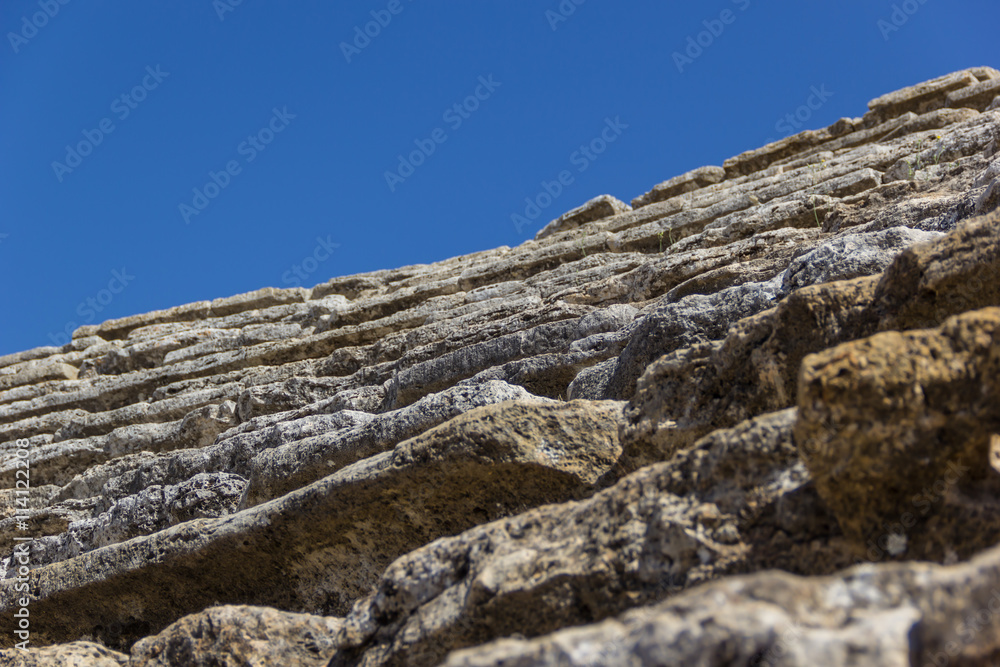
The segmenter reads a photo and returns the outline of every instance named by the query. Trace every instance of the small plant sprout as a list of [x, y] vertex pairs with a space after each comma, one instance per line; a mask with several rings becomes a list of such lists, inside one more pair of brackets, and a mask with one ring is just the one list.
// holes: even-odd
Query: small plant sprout
[[[926, 139], [922, 138], [917, 142], [916, 149], [916, 161], [914, 165], [908, 161], [906, 162], [911, 165], [911, 173], [910, 178], [913, 179], [913, 173], [922, 169], [925, 167], [922, 160], [922, 152]], [[940, 158], [940, 151], [935, 159], [935, 165]], [[940, 135], [935, 135], [935, 140], [940, 140]]]
[[935, 139], [938, 141], [938, 145], [937, 150], [934, 156], [934, 160], [935, 166], [939, 164], [941, 156], [943, 155], [945, 148], [943, 142], [940, 135], [936, 135]]
[[668, 230], [668, 237], [670, 245], [672, 246], [675, 242], [672, 234], [672, 229]]
[[819, 162], [814, 163], [810, 165], [811, 176], [812, 180], [812, 184], [814, 187], [817, 183], [817, 176], [818, 172], [826, 166], [826, 159], [824, 159]]
[[661, 230], [657, 235], [658, 235], [659, 241], [659, 252], [662, 253], [663, 251], [662, 243], [663, 239], [664, 231]]
[[589, 236], [589, 231], [584, 233], [584, 235], [580, 238], [578, 242], [578, 246], [584, 258], [587, 256], [585, 245], [585, 241], [587, 236]]
[[[813, 184], [814, 188], [817, 184], [817, 175], [818, 171], [826, 166], [826, 159], [811, 165]], [[818, 215], [816, 194], [811, 195], [811, 201], [813, 209], [814, 217], [816, 221], [817, 227], [821, 227], [821, 224]]]

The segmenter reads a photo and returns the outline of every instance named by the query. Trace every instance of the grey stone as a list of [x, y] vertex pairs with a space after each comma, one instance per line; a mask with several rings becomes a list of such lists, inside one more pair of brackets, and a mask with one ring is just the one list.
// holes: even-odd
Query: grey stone
[[[153, 485], [134, 495], [115, 501], [104, 511], [92, 518], [83, 518], [70, 522], [64, 533], [42, 537], [26, 544], [32, 566], [38, 567], [67, 560], [89, 551], [151, 533], [194, 519], [226, 516], [235, 512], [247, 484], [244, 478], [227, 473], [200, 473], [179, 484], [171, 486]], [[13, 577], [13, 571], [8, 571], [6, 577]], [[102, 509], [98, 503], [97, 510]]]
[[928, 241], [943, 235], [939, 232], [927, 232], [896, 227], [884, 231], [859, 234], [848, 234], [826, 242], [815, 249], [793, 260], [782, 275], [782, 292], [789, 293], [800, 287], [838, 280], [842, 280], [881, 273], [903, 249], [915, 243]]
[[[274, 501], [223, 518], [194, 520], [32, 571], [32, 635], [39, 643], [52, 642], [65, 633], [90, 634], [110, 646], [125, 646], [187, 614], [219, 602], [276, 606], [303, 611], [343, 614], [371, 586], [384, 567], [396, 557], [434, 539], [529, 506], [588, 496], [618, 458], [617, 425], [622, 404], [577, 402], [550, 406], [508, 402], [473, 410], [401, 444]], [[0, 581], [0, 606], [9, 611], [14, 605], [13, 580]], [[413, 521], [445, 506], [449, 513]], [[0, 630], [10, 633], [11, 623], [0, 620]], [[125, 614], [131, 619], [128, 625], [118, 622]]]
[[675, 303], [664, 304], [647, 313], [631, 325], [628, 332], [629, 342], [621, 354], [608, 385], [607, 398], [622, 400], [630, 398], [635, 390], [635, 383], [649, 364], [670, 351], [721, 338], [735, 321], [770, 307], [779, 295], [780, 283], [772, 281], [768, 283], [744, 285], [733, 287], [711, 295], [691, 295]]
[[[331, 667], [347, 665], [436, 665], [449, 651], [514, 634], [532, 636], [614, 615], [631, 607], [661, 600], [699, 583], [747, 567], [776, 567], [817, 573], [848, 562], [834, 547], [827, 553], [792, 543], [776, 526], [790, 527], [805, 518], [814, 529], [816, 502], [809, 503], [809, 478], [791, 441], [795, 409], [764, 416], [732, 430], [717, 432], [674, 461], [646, 467], [587, 500], [544, 507], [439, 540], [400, 558], [387, 569], [374, 592], [355, 606], [345, 620]], [[800, 538], [809, 533], [809, 528], [796, 532]], [[776, 510], [761, 510], [774, 503]]]
[[550, 222], [534, 236], [536, 241], [561, 231], [565, 231], [577, 228], [594, 221], [599, 220], [632, 210], [632, 207], [609, 195], [601, 195], [590, 200], [578, 207], [573, 209]]
[[0, 650], [0, 665], [14, 667], [129, 667], [129, 656], [89, 641], [75, 641], [60, 645], [39, 647], [31, 646], [25, 651], [15, 648]]
[[154, 636], [143, 639], [132, 648], [129, 667], [172, 667], [179, 664], [188, 667], [216, 667], [222, 665], [293, 665], [305, 667], [324, 667], [335, 648], [332, 640], [342, 625], [341, 619], [291, 613], [260, 607], [227, 605], [209, 608], [202, 612], [184, 617]]
[[[395, 409], [407, 405], [424, 393], [441, 389], [493, 366], [525, 357], [566, 351], [571, 343], [594, 334], [616, 330], [631, 321], [636, 309], [626, 306], [590, 312], [586, 316], [549, 323], [465, 347], [404, 369], [389, 383], [384, 408]], [[576, 312], [591, 310], [577, 307]]]
[[270, 447], [254, 446], [260, 453], [252, 458], [246, 468], [250, 481], [242, 507], [249, 507], [274, 498], [326, 476], [351, 463], [391, 449], [398, 443], [477, 407], [513, 400], [546, 402], [524, 390], [501, 381], [494, 380], [470, 386], [456, 386], [438, 393], [429, 394], [409, 406], [374, 416], [352, 428], [336, 430], [325, 434], [308, 437], [300, 433], [294, 438], [286, 438]]
[[637, 664], [700, 664], [709, 665], [766, 663], [788, 667], [872, 665], [987, 664], [998, 649], [995, 632], [977, 632], [967, 622], [978, 614], [988, 620], [979, 629], [991, 628], [1000, 553], [995, 547], [974, 560], [954, 568], [912, 563], [894, 567], [859, 566], [835, 577], [803, 578], [780, 572], [766, 572], [714, 582], [656, 605], [636, 609], [601, 623], [566, 629], [538, 639], [507, 639], [452, 654], [444, 664], [448, 667], [473, 667], [501, 664], [508, 666], [629, 666]]
[[722, 167], [706, 166], [694, 170], [668, 180], [656, 186], [649, 192], [632, 200], [632, 208], [639, 208], [659, 201], [663, 201], [683, 193], [692, 191], [722, 181], [725, 176], [725, 171]]

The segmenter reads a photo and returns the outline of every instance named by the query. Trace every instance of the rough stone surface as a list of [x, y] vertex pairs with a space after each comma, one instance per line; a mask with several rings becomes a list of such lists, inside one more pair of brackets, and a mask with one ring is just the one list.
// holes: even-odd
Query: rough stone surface
[[4, 667], [129, 667], [129, 656], [88, 641], [75, 641], [60, 645], [26, 649], [28, 650], [14, 649], [0, 650], [0, 664]]
[[[838, 518], [844, 532], [862, 553], [887, 532], [894, 538], [894, 556], [907, 553], [920, 558], [943, 558], [946, 550], [965, 558], [1000, 539], [1000, 506], [986, 488], [996, 485], [1000, 454], [1000, 308], [989, 308], [951, 317], [938, 329], [883, 333], [861, 340], [842, 344], [806, 358], [801, 367], [798, 400], [800, 415], [795, 431], [798, 446], [822, 497]], [[981, 499], [967, 526], [938, 521], [934, 531], [925, 528], [960, 491], [978, 485]]]
[[[801, 572], [829, 571], [850, 561], [797, 541], [806, 535], [799, 530], [794, 541], [775, 527], [789, 528], [816, 520], [817, 500], [790, 439], [796, 411], [787, 409], [702, 440], [684, 456], [640, 470], [588, 500], [541, 508], [437, 541], [396, 561], [384, 574], [374, 594], [355, 606], [347, 618], [333, 665], [434, 665], [453, 649], [512, 634], [535, 636], [566, 626], [590, 622], [643, 603], [662, 599], [697, 583], [729, 573], [764, 567], [781, 567]], [[833, 520], [828, 517], [816, 535], [826, 535]]]
[[639, 664], [680, 665], [777, 665], [788, 667], [882, 665], [904, 667], [912, 665], [991, 665], [1000, 655], [996, 609], [1000, 601], [1000, 550], [994, 548], [968, 563], [952, 568], [921, 563], [876, 567], [867, 564], [833, 577], [803, 578], [777, 571], [712, 583], [659, 604], [631, 611], [599, 624], [567, 629], [534, 640], [508, 639], [452, 654], [444, 664], [448, 667], [522, 666], [623, 667]]
[[[606, 194], [558, 217], [531, 240], [437, 262], [331, 278], [311, 288], [271, 288], [83, 326], [62, 347], [40, 347], [0, 358], [0, 665], [638, 665], [987, 665], [1000, 661], [1000, 563], [1000, 351], [1000, 71], [975, 66], [878, 97], [861, 117], [845, 118], [664, 181], [628, 205]], [[30, 603], [31, 650], [16, 649], [14, 612]]]
[[632, 205], [633, 210], [659, 201], [663, 201], [686, 192], [690, 192], [721, 181], [725, 176], [725, 171], [722, 167], [706, 166], [668, 180], [655, 186], [651, 191], [633, 200]]
[[298, 434], [286, 444], [268, 448], [257, 446], [253, 448], [263, 450], [249, 461], [247, 469], [250, 482], [243, 501], [244, 507], [268, 500], [330, 474], [345, 465], [392, 448], [398, 443], [474, 408], [513, 400], [545, 402], [520, 387], [494, 380], [473, 386], [458, 386], [436, 394], [429, 394], [410, 406], [378, 415], [353, 428], [307, 438]]
[[[509, 402], [474, 409], [383, 452], [273, 501], [218, 519], [194, 519], [146, 536], [85, 553], [70, 560], [39, 568], [32, 631], [39, 641], [65, 633], [90, 634], [119, 647], [131, 645], [139, 628], [157, 629], [212, 602], [248, 601], [312, 613], [345, 613], [393, 558], [433, 539], [530, 506], [588, 495], [599, 483], [618, 459], [617, 426], [622, 405], [614, 402], [546, 404]], [[12, 571], [0, 585], [4, 596], [12, 594]], [[179, 591], [168, 582], [183, 579], [187, 585]], [[127, 625], [116, 621], [124, 613], [131, 620]]]
[[188, 667], [214, 667], [218, 665], [239, 665], [249, 667], [266, 667], [272, 665], [295, 665], [320, 667], [327, 663], [335, 647], [333, 639], [342, 626], [341, 619], [284, 612], [268, 608], [245, 606], [220, 606], [185, 617], [156, 635], [142, 640], [133, 647], [129, 667], [171, 667], [177, 665]]
[[586, 224], [632, 210], [632, 207], [609, 195], [601, 195], [566, 213], [549, 223], [534, 236], [536, 241], [561, 231], [574, 229]]
[[814, 285], [795, 290], [774, 307], [735, 323], [724, 339], [692, 344], [667, 354], [647, 366], [626, 412], [628, 423], [623, 431], [624, 465], [635, 467], [666, 457], [712, 429], [731, 426], [757, 414], [789, 407], [795, 400], [799, 366], [806, 355], [889, 328], [936, 325], [953, 313], [1000, 304], [1000, 287], [992, 279], [1000, 280], [1000, 214], [994, 214], [962, 223], [953, 233], [919, 245], [900, 253], [883, 274]]

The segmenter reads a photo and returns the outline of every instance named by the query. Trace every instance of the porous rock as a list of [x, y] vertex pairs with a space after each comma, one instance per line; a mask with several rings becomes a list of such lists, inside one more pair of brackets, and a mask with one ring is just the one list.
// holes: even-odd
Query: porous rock
[[[662, 182], [629, 205], [606, 194], [558, 217], [529, 241], [429, 263], [330, 278], [312, 288], [264, 289], [79, 327], [67, 344], [0, 356], [0, 665], [327, 664], [333, 665], [993, 664], [999, 656], [1000, 427], [996, 409], [1000, 282], [1000, 113], [996, 69], [973, 67], [879, 96], [863, 115], [803, 132]], [[23, 600], [30, 606], [31, 647], [17, 649], [14, 620]]]

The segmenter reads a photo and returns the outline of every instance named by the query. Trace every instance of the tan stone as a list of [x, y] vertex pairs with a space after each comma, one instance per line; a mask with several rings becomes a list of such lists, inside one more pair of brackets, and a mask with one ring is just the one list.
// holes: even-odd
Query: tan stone
[[[842, 528], [861, 554], [878, 542], [887, 532], [903, 539], [893, 556], [908, 552], [915, 557], [928, 557], [919, 543], [928, 521], [940, 508], [945, 489], [988, 478], [987, 483], [1000, 487], [1000, 474], [988, 467], [991, 440], [1000, 430], [1000, 382], [1000, 308], [989, 308], [952, 317], [937, 329], [882, 333], [807, 356], [802, 364], [798, 392], [799, 417], [795, 430], [796, 442], [824, 500], [833, 509]], [[965, 558], [1000, 536], [1000, 517], [990, 503], [982, 504], [972, 540], [936, 535], [932, 538]], [[927, 489], [937, 489], [926, 498]]]
[[609, 195], [601, 195], [590, 200], [578, 207], [573, 209], [550, 222], [534, 236], [535, 240], [539, 240], [560, 231], [565, 231], [577, 228], [586, 224], [632, 210], [632, 207]]
[[725, 176], [725, 169], [715, 166], [704, 166], [668, 180], [655, 186], [652, 190], [641, 196], [632, 200], [632, 209], [640, 208], [659, 201], [663, 201], [686, 192], [690, 192], [721, 181]]

